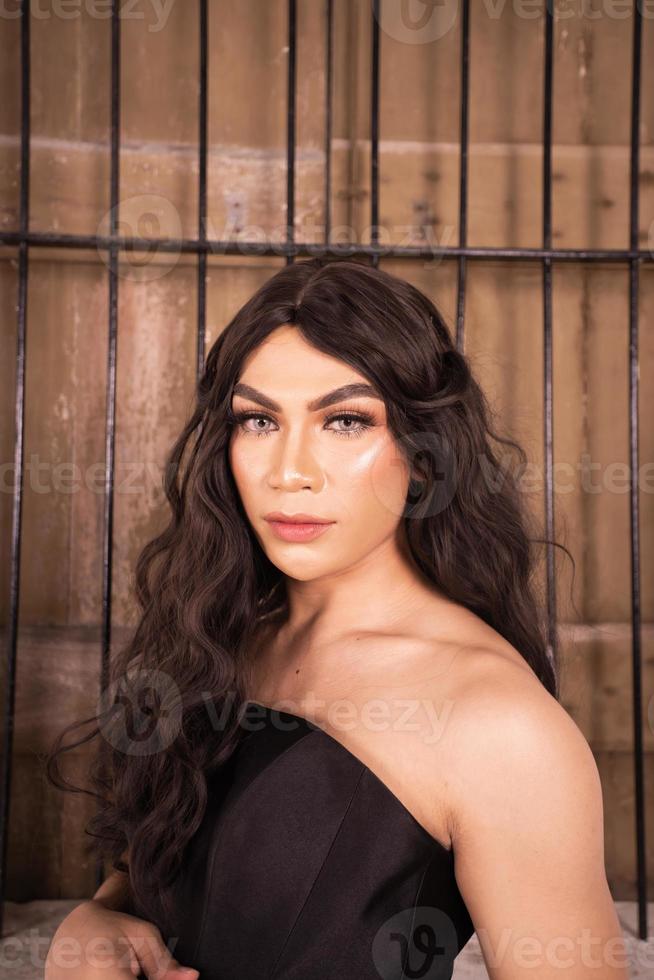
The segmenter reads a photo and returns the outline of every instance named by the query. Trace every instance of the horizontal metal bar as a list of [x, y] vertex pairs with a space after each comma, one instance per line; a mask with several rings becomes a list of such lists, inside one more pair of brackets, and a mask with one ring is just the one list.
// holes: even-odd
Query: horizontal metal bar
[[237, 255], [247, 258], [290, 254], [344, 256], [365, 256], [376, 254], [390, 258], [446, 258], [463, 256], [476, 259], [540, 260], [548, 258], [564, 261], [594, 261], [627, 262], [633, 260], [654, 261], [654, 253], [643, 249], [512, 248], [473, 246], [375, 246], [364, 243], [348, 243], [334, 244], [295, 242], [290, 244], [285, 242], [236, 241], [185, 239], [164, 239], [111, 236], [90, 236], [44, 232], [31, 232], [23, 235], [19, 232], [1, 232], [0, 245], [17, 246], [24, 242], [33, 246], [49, 247], [90, 248], [107, 251], [114, 244], [122, 251], [160, 251], [166, 253], [199, 253], [205, 251], [212, 254]]

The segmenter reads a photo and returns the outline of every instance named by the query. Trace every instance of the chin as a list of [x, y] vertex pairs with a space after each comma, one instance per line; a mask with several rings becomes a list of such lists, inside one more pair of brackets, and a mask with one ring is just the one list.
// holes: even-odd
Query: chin
[[307, 564], [298, 562], [287, 562], [280, 569], [285, 575], [298, 581], [310, 581], [321, 577], [328, 571], [317, 564], [309, 566]]
[[340, 570], [328, 566], [323, 562], [313, 560], [309, 557], [303, 560], [283, 558], [275, 555], [268, 552], [267, 555], [272, 564], [283, 574], [289, 578], [301, 582], [308, 582], [319, 579], [327, 574], [331, 574]]

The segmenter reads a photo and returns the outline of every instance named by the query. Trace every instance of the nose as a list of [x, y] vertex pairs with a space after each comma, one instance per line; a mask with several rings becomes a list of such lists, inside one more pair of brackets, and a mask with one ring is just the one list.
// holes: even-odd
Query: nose
[[317, 458], [310, 443], [310, 437], [298, 429], [294, 431], [288, 431], [275, 440], [275, 447], [270, 469], [269, 480], [271, 487], [293, 490], [304, 488], [319, 489], [323, 481], [323, 474]]

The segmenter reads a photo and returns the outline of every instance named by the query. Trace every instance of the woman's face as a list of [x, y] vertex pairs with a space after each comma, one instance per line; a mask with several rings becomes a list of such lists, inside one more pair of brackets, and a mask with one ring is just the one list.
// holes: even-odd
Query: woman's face
[[[376, 396], [367, 379], [341, 360], [320, 352], [305, 341], [297, 328], [286, 324], [276, 329], [247, 359], [234, 390], [231, 409], [240, 419], [234, 424], [229, 449], [230, 464], [242, 502], [256, 536], [268, 558], [282, 573], [299, 580], [308, 580], [346, 569], [375, 551], [396, 534], [407, 495], [409, 470], [388, 428], [384, 400]], [[317, 535], [309, 528], [277, 527], [265, 518], [271, 513], [311, 515], [331, 522]], [[332, 394], [349, 385], [364, 385], [368, 392]]]

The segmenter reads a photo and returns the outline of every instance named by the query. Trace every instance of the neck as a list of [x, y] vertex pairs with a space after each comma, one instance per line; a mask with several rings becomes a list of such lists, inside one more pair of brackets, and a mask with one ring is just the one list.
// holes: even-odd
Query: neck
[[375, 631], [394, 630], [428, 602], [444, 596], [419, 570], [410, 553], [403, 534], [398, 532], [396, 537], [388, 538], [374, 551], [352, 565], [335, 573], [308, 582], [287, 578], [288, 613], [285, 628], [289, 636], [307, 634], [319, 639], [328, 639], [331, 635], [361, 631]]

